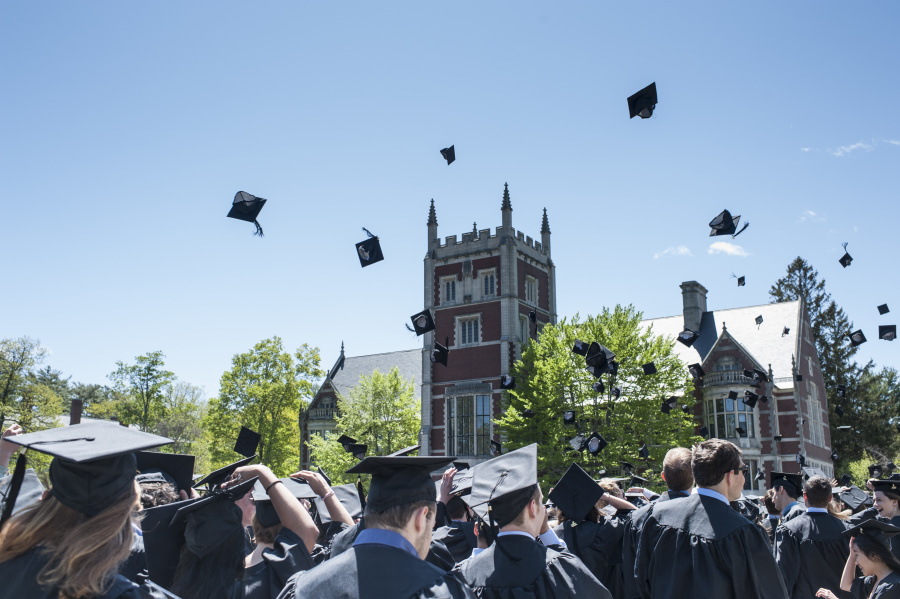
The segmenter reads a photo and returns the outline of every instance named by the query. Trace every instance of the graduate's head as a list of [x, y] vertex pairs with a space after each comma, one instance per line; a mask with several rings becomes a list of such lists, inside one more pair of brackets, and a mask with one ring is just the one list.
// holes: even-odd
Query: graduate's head
[[779, 512], [783, 510], [789, 505], [797, 500], [802, 495], [803, 489], [803, 482], [800, 474], [779, 472], [771, 472], [771, 487], [774, 491], [774, 500], [775, 506]]
[[832, 499], [832, 488], [830, 483], [824, 476], [816, 475], [809, 478], [804, 485], [804, 501], [808, 507], [826, 508]]
[[871, 479], [869, 482], [873, 490], [874, 502], [874, 507], [882, 517], [892, 518], [900, 514], [900, 484], [900, 480], [882, 479]]
[[875, 575], [882, 563], [893, 571], [900, 573], [900, 563], [894, 555], [891, 548], [891, 538], [900, 532], [900, 528], [895, 527], [889, 523], [874, 519], [870, 519], [848, 529], [842, 534], [852, 537], [851, 550], [856, 557], [858, 564], [864, 575]]
[[537, 445], [533, 444], [502, 455], [479, 465], [474, 469], [472, 492], [470, 499], [475, 510], [486, 511], [485, 518], [491, 525], [501, 529], [515, 529], [530, 532], [534, 529], [536, 519], [538, 533], [545, 514], [542, 493], [538, 485], [537, 472]]
[[448, 515], [452, 520], [463, 521], [469, 521], [469, 509], [467, 505], [460, 496], [453, 496], [448, 501], [446, 505]]
[[775, 498], [775, 489], [768, 489], [763, 499], [767, 512], [771, 515], [780, 515], [780, 510], [778, 510], [775, 504], [774, 498]]
[[689, 491], [692, 487], [694, 483], [694, 479], [691, 465], [692, 459], [691, 449], [678, 447], [669, 450], [664, 458], [663, 463], [662, 477], [669, 489], [677, 491]]
[[713, 438], [695, 445], [692, 450], [691, 466], [695, 482], [699, 487], [713, 489], [725, 495], [731, 502], [740, 498], [745, 481], [745, 467], [740, 449], [729, 441]]

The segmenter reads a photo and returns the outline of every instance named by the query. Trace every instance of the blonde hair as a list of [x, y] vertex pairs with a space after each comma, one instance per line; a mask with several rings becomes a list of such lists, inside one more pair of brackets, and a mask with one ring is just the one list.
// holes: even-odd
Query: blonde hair
[[8, 521], [0, 532], [0, 563], [16, 558], [34, 549], [40, 548], [47, 561], [35, 581], [43, 588], [58, 589], [60, 599], [85, 599], [103, 594], [108, 591], [114, 581], [118, 565], [128, 557], [131, 551], [133, 536], [132, 520], [135, 515], [136, 492], [124, 494], [122, 498], [93, 517], [89, 517], [64, 505], [51, 496], [39, 503], [25, 509]]
[[[610, 478], [603, 478], [598, 483], [601, 488], [607, 493], [613, 496], [619, 497], [619, 493], [621, 490], [616, 481]], [[609, 504], [602, 500], [598, 500], [595, 507], [598, 511], [607, 506]]]

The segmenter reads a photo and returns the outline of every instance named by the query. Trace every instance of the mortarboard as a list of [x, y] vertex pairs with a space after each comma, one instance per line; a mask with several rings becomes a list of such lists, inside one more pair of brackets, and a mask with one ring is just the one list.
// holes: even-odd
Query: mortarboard
[[580, 340], [575, 340], [573, 347], [571, 351], [579, 355], [586, 356], [588, 349], [588, 345]]
[[659, 409], [664, 413], [668, 414], [677, 404], [677, 398], [670, 398], [663, 401]]
[[809, 467], [805, 466], [801, 467], [802, 475], [802, 479], [806, 480], [814, 476], [820, 476], [828, 480], [832, 477], [827, 476], [822, 470], [817, 467]]
[[436, 342], [435, 347], [431, 350], [431, 354], [430, 358], [432, 363], [439, 363], [446, 367], [448, 364], [448, 358], [449, 352], [448, 348]]
[[564, 425], [576, 425], [576, 416], [574, 410], [565, 410], [563, 413], [563, 417]]
[[738, 399], [738, 393], [735, 391], [729, 391], [728, 396], [729, 399], [734, 400]]
[[523, 418], [532, 418], [535, 416], [535, 412], [531, 409], [527, 408], [523, 410], [520, 413]]
[[696, 340], [700, 336], [695, 332], [690, 330], [690, 329], [686, 329], [679, 334], [676, 339], [687, 347], [691, 347]]
[[845, 268], [849, 266], [851, 263], [853, 259], [850, 255], [850, 254], [845, 252], [845, 253], [839, 260], [840, 264]]
[[367, 451], [367, 444], [352, 444], [345, 448], [346, 452], [351, 454], [355, 457], [360, 460], [364, 459]]
[[237, 468], [248, 464], [257, 456], [250, 456], [219, 469], [207, 475], [191, 485], [195, 488], [199, 487], [205, 484], [210, 488], [225, 482]]
[[466, 470], [470, 468], [470, 466], [468, 462], [456, 461], [453, 462], [453, 467], [460, 471]]
[[[2, 440], [53, 456], [49, 471], [52, 495], [65, 506], [91, 517], [113, 504], [125, 494], [133, 491], [137, 466], [135, 451], [172, 443], [171, 439], [135, 430], [107, 421], [92, 421], [79, 424], [8, 437]], [[19, 455], [4, 512], [5, 517], [12, 511], [24, 480], [26, 460], [24, 455]]]
[[435, 329], [435, 325], [433, 317], [429, 309], [426, 309], [410, 317], [414, 328], [414, 332], [419, 336]]
[[847, 425], [837, 426], [837, 430], [842, 432], [846, 432], [851, 430], [851, 426]]
[[806, 463], [806, 458], [804, 454], [800, 453], [798, 453], [796, 457], [798, 464], [800, 464], [802, 470]]
[[874, 491], [887, 492], [896, 494], [900, 494], [900, 480], [890, 479], [873, 479], [868, 481], [872, 486]]
[[759, 327], [762, 323], [764, 320], [762, 315], [760, 315], [755, 318], [755, 322], [758, 326]]
[[760, 469], [757, 473], [755, 477], [755, 481], [760, 481], [765, 480], [765, 474], [764, 470]]
[[854, 511], [871, 499], [867, 493], [855, 485], [840, 493], [840, 499], [850, 507]]
[[490, 451], [492, 455], [500, 455], [502, 452], [502, 444], [492, 439], [490, 441]]
[[864, 334], [861, 330], [857, 330], [849, 335], [850, 343], [854, 347], [866, 342], [867, 340]]
[[743, 402], [748, 408], [753, 409], [756, 405], [759, 399], [759, 396], [747, 390], [743, 399]]
[[643, 373], [646, 375], [650, 375], [658, 373], [656, 366], [653, 362], [650, 362], [642, 365]]
[[683, 404], [681, 407], [682, 411], [686, 414], [690, 414], [691, 412], [691, 407], [687, 404]]
[[253, 195], [243, 191], [239, 191], [235, 196], [230, 210], [226, 217], [248, 222], [254, 223], [256, 227], [255, 235], [262, 237], [264, 232], [256, 219], [265, 204], [267, 200]]
[[709, 429], [705, 426], [703, 426], [698, 429], [697, 434], [707, 439], [709, 438]]
[[435, 484], [430, 473], [455, 461], [455, 456], [446, 457], [442, 456], [369, 456], [345, 472], [349, 474], [372, 474], [367, 500], [367, 509], [376, 512], [382, 512], [392, 507], [422, 501], [436, 501], [437, 497]]
[[531, 444], [479, 465], [474, 474], [470, 505], [487, 503], [488, 518], [499, 527], [505, 526], [514, 520], [533, 498], [538, 484], [537, 475], [537, 444]]
[[737, 277], [737, 285], [740, 286], [745, 286], [745, 276], [739, 276], [741, 277]]
[[537, 318], [537, 314], [536, 310], [531, 310], [533, 311], [530, 311], [528, 316], [530, 321], [535, 324], [536, 324]]
[[390, 454], [387, 454], [391, 457], [407, 456], [413, 452], [417, 451], [422, 447], [419, 445], [415, 445], [406, 447]]
[[598, 380], [592, 384], [592, 389], [597, 393], [603, 393], [605, 389], [604, 382], [603, 384], [602, 380]]
[[576, 436], [569, 440], [569, 444], [574, 451], [583, 451], [585, 448], [586, 440], [586, 436], [582, 433], [577, 433]]
[[[361, 518], [363, 510], [359, 492], [355, 484], [351, 483], [332, 487], [336, 497], [353, 519]], [[324, 499], [317, 496], [313, 498], [316, 507], [317, 517], [320, 523], [325, 524], [331, 523], [332, 519]]]
[[615, 355], [612, 351], [596, 342], [592, 342], [585, 357], [585, 361], [588, 367], [592, 367], [595, 376], [608, 372], [612, 368], [610, 362], [614, 361]]
[[689, 372], [694, 379], [699, 379], [705, 376], [705, 373], [702, 367], [699, 363], [695, 363], [688, 366]]
[[625, 461], [620, 461], [620, 466], [621, 464], [622, 469], [629, 473], [633, 470], [634, 470], [634, 466], [630, 463]]
[[783, 337], [789, 334], [790, 332], [790, 328], [786, 326], [784, 328], [783, 326], [783, 331], [781, 336]]
[[501, 377], [500, 388], [506, 390], [511, 390], [516, 388], [515, 378], [507, 374]]
[[[255, 504], [257, 518], [263, 527], [270, 527], [281, 523], [280, 519], [263, 485], [257, 480], [252, 489], [251, 494]], [[319, 497], [309, 485], [296, 479], [288, 478], [279, 479], [286, 489], [295, 497], [299, 499], [313, 499]]]
[[356, 248], [361, 267], [365, 267], [381, 261], [384, 259], [383, 253], [380, 244], [379, 238], [363, 227], [363, 231], [368, 235], [368, 238], [356, 244]]
[[177, 490], [183, 490], [188, 491], [193, 485], [193, 470], [196, 456], [191, 455], [144, 451], [138, 451], [136, 455], [138, 473], [143, 474], [157, 472], [166, 474], [173, 480]]
[[234, 447], [234, 451], [246, 457], [255, 456], [261, 438], [260, 434], [242, 425]]
[[185, 526], [183, 522], [176, 526], [170, 526], [171, 521], [179, 509], [198, 500], [189, 499], [142, 510], [140, 524], [146, 554], [147, 568], [151, 580], [158, 585], [167, 588], [171, 588], [179, 561], [184, 541]]
[[830, 455], [832, 461], [837, 461], [839, 458], [838, 452], [835, 450], [833, 450]]
[[604, 448], [608, 446], [608, 442], [601, 436], [597, 433], [593, 432], [585, 443], [584, 447], [593, 455], [599, 454]]
[[358, 442], [357, 440], [344, 434], [342, 434], [336, 441], [343, 446], [346, 452], [348, 445], [354, 444]]
[[890, 552], [892, 547], [892, 543], [891, 538], [900, 532], [899, 528], [887, 522], [875, 519], [869, 519], [861, 522], [849, 528], [842, 533], [844, 536], [851, 537], [865, 536], [876, 542]]
[[843, 398], [845, 397], [847, 389], [845, 385], [837, 385], [837, 393], [838, 397]]
[[840, 417], [844, 416], [844, 411], [842, 407], [843, 406], [837, 405], [835, 407], [835, 414]]
[[879, 325], [879, 339], [890, 341], [893, 341], [896, 337], [896, 325]]
[[454, 145], [449, 146], [451, 147], [445, 148], [440, 150], [440, 153], [447, 162], [448, 166], [455, 161], [455, 150]]
[[777, 434], [773, 436], [774, 441], [778, 442], [782, 440], [783, 436], [779, 434]]
[[890, 312], [890, 311], [887, 304], [882, 304], [877, 307], [878, 311], [880, 315], [883, 315]]
[[[454, 477], [451, 492], [452, 495], [461, 496], [471, 493], [474, 474], [474, 469], [466, 468], [459, 470]], [[437, 485], [440, 485], [441, 481], [437, 481]], [[454, 465], [458, 463], [455, 461]]]
[[650, 480], [636, 475], [631, 475], [630, 486], [641, 486], [649, 484]]
[[849, 485], [852, 481], [852, 476], [848, 473], [844, 473], [839, 480], [839, 484], [843, 486], [845, 486]]
[[559, 480], [549, 494], [550, 500], [561, 509], [563, 513], [577, 523], [583, 522], [590, 512], [605, 492], [580, 465], [574, 463], [569, 466], [566, 472]]
[[747, 431], [738, 425], [734, 430], [739, 436], [740, 437], [744, 437], [747, 435]]
[[325, 472], [321, 467], [317, 466], [316, 468], [318, 473], [319, 473], [328, 485], [331, 486], [332, 482], [331, 479]]
[[740, 215], [733, 217], [728, 209], [724, 210], [711, 221], [708, 225], [711, 227], [710, 236], [716, 236], [731, 235], [735, 237], [748, 227], [750, 223], [745, 223], [741, 230], [737, 232], [737, 227], [741, 217]]
[[621, 393], [621, 389], [618, 387], [613, 387], [611, 391], [612, 395], [617, 399], [620, 397]]
[[803, 490], [803, 481], [800, 474], [791, 473], [775, 472], [774, 471], [770, 473], [770, 487], [773, 488], [777, 485], [786, 486], [790, 486], [796, 491], [796, 495], [799, 496]]
[[649, 85], [627, 98], [630, 117], [640, 116], [643, 120], [651, 117], [658, 101], [655, 81]]

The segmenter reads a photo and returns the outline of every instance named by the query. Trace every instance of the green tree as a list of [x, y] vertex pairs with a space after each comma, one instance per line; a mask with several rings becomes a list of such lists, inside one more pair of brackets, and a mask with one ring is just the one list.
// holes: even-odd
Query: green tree
[[117, 415], [119, 405], [122, 400], [122, 394], [108, 386], [96, 384], [87, 384], [76, 382], [70, 386], [70, 401], [77, 400], [82, 400], [82, 415], [86, 418], [103, 419], [108, 420]]
[[118, 417], [121, 422], [128, 424], [136, 424], [142, 431], [151, 432], [156, 424], [165, 414], [165, 397], [168, 387], [175, 381], [175, 374], [164, 369], [164, 354], [160, 351], [154, 351], [135, 358], [135, 364], [127, 364], [121, 361], [116, 361], [117, 369], [107, 377], [114, 383], [114, 389], [122, 395], [118, 405]]
[[262, 436], [257, 453], [262, 461], [281, 477], [297, 470], [299, 462], [300, 437], [298, 415], [315, 393], [315, 381], [325, 375], [319, 366], [320, 361], [319, 350], [303, 344], [293, 355], [285, 351], [281, 338], [275, 337], [258, 342], [250, 352], [235, 355], [232, 360], [232, 368], [221, 377], [219, 396], [210, 400], [205, 426], [210, 436], [210, 451], [213, 467], [218, 467], [234, 461], [237, 457], [232, 449], [241, 425], [253, 429]]
[[385, 455], [417, 443], [418, 433], [421, 427], [420, 410], [421, 402], [415, 398], [415, 380], [405, 380], [395, 366], [389, 373], [383, 374], [376, 369], [371, 376], [362, 375], [357, 385], [351, 390], [348, 398], [338, 397], [337, 434], [329, 439], [314, 435], [308, 444], [312, 461], [324, 469], [334, 481], [345, 483], [355, 481], [356, 477], [343, 473], [358, 461], [336, 441], [337, 435], [345, 434], [368, 446], [368, 455]]
[[39, 340], [25, 336], [17, 339], [3, 339], [0, 343], [0, 426], [4, 426], [5, 419], [9, 417], [14, 421], [19, 412], [18, 403], [19, 392], [33, 371], [35, 366], [42, 363], [46, 356], [46, 351], [40, 344]]
[[207, 406], [204, 389], [183, 381], [175, 381], [166, 388], [163, 401], [164, 405], [164, 416], [159, 419], [155, 427], [155, 433], [172, 439], [174, 443], [163, 447], [162, 450], [173, 453], [188, 453], [196, 455], [195, 445], [202, 445], [203, 433], [203, 420], [206, 414]]
[[[631, 306], [616, 306], [615, 310], [604, 309], [601, 314], [580, 320], [578, 315], [544, 327], [537, 341], [528, 343], [513, 369], [518, 387], [504, 394], [504, 414], [495, 421], [506, 438], [504, 447], [511, 450], [538, 442], [538, 466], [542, 484], [553, 486], [573, 461], [595, 476], [602, 470], [617, 469], [620, 461], [630, 462], [656, 482], [662, 459], [669, 448], [689, 445], [702, 439], [694, 435], [693, 406], [693, 384], [686, 367], [675, 354], [673, 339], [654, 335], [651, 329], [643, 329], [640, 324], [642, 315]], [[617, 376], [604, 375], [605, 393], [598, 394], [591, 388], [596, 379], [586, 370], [584, 358], [571, 350], [576, 340], [597, 342], [613, 351], [619, 364]], [[578, 433], [600, 435], [609, 445], [597, 455], [571, 451], [569, 442]], [[661, 404], [670, 397], [677, 397], [677, 407], [667, 414], [661, 411]], [[563, 423], [563, 413], [566, 409], [575, 411], [577, 424], [569, 427]], [[642, 365], [653, 361], [657, 374], [643, 375]], [[645, 461], [639, 458], [638, 450], [646, 442], [651, 457]], [[533, 417], [524, 417], [526, 408], [535, 412]], [[621, 389], [621, 397], [615, 397], [614, 388]], [[680, 408], [687, 405], [688, 414]]]

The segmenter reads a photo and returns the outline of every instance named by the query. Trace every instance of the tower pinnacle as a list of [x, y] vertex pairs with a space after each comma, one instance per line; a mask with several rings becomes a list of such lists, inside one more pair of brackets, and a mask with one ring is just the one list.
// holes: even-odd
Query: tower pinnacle
[[512, 211], [509, 194], [508, 187], [508, 183], [505, 183], [504, 186], [503, 200], [501, 210], [507, 210]]
[[547, 210], [545, 207], [543, 210], [543, 216], [541, 230], [540, 229], [541, 234], [548, 234], [551, 232], [549, 226], [548, 218], [547, 214]]
[[437, 225], [436, 214], [434, 205], [434, 201], [432, 198], [430, 207], [427, 225]]

